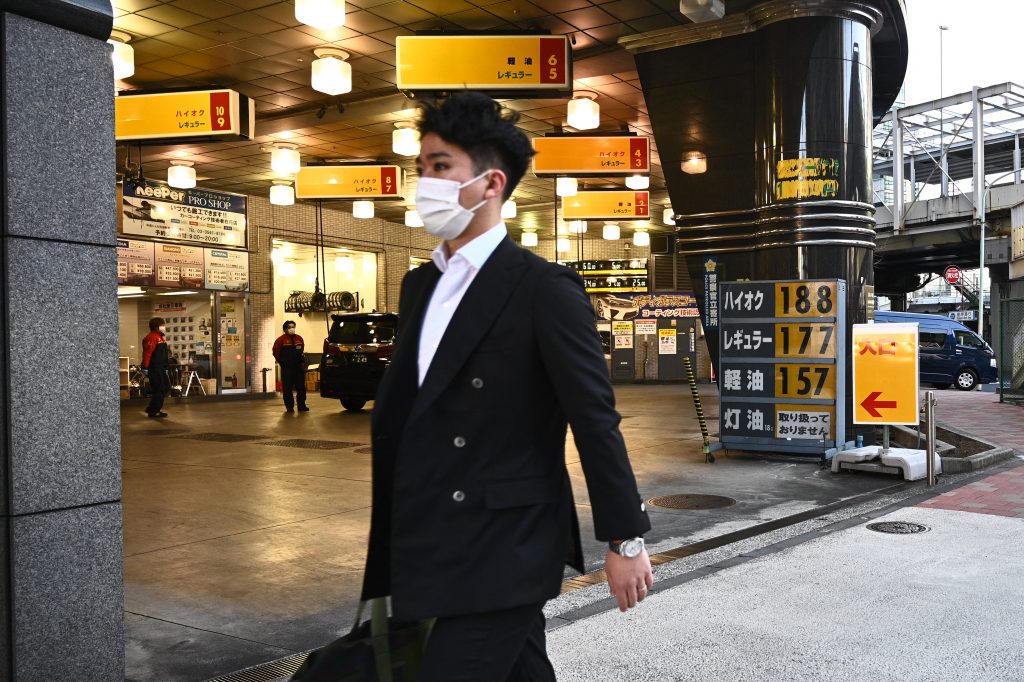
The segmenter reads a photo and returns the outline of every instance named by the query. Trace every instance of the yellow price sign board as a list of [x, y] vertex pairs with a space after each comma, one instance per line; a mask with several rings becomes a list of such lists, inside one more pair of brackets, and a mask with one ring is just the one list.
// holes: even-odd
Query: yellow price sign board
[[775, 317], [833, 317], [837, 316], [836, 307], [836, 283], [827, 281], [813, 282], [781, 282], [775, 284]]
[[502, 90], [544, 89], [565, 90], [571, 86], [569, 41], [567, 36], [531, 35], [417, 35], [396, 37], [396, 56], [397, 86], [399, 90], [441, 90], [464, 89]]
[[325, 165], [301, 167], [295, 178], [295, 187], [296, 199], [371, 199], [376, 197], [399, 198], [403, 197], [402, 169], [397, 166], [352, 166]]
[[650, 141], [648, 137], [630, 136], [546, 136], [533, 138], [532, 142], [536, 155], [532, 158], [533, 172], [539, 176], [562, 174], [587, 175], [645, 174], [650, 172]]
[[854, 424], [892, 424], [915, 425], [919, 423], [919, 378], [918, 325], [914, 323], [894, 324], [853, 324], [851, 343], [854, 415]]
[[777, 363], [775, 367], [775, 397], [794, 399], [821, 399], [836, 400], [836, 365], [827, 364], [789, 364]]
[[836, 358], [836, 340], [835, 331], [836, 327], [834, 323], [775, 323], [775, 353], [778, 358]]
[[562, 198], [561, 216], [566, 220], [644, 220], [650, 218], [650, 206], [649, 191], [615, 191], [581, 191], [574, 196]]
[[775, 404], [775, 437], [784, 439], [801, 440], [826, 440], [834, 438], [836, 411], [834, 405]]
[[[115, 135], [117, 140], [164, 139], [220, 136], [229, 137], [234, 136], [251, 137], [252, 127], [248, 115], [254, 114], [254, 109], [248, 105], [248, 100], [235, 91], [226, 89], [132, 95], [125, 94], [115, 97]], [[246, 112], [242, 112], [244, 101]]]

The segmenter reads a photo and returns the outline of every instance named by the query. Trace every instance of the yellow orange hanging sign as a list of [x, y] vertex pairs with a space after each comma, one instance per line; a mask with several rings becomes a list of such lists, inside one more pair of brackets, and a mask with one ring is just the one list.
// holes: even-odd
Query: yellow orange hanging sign
[[115, 98], [115, 134], [117, 140], [151, 140], [185, 138], [231, 138], [250, 139], [253, 131], [255, 110], [248, 98], [235, 91], [226, 89], [132, 95], [123, 94]]
[[296, 198], [303, 199], [371, 199], [376, 197], [389, 198], [402, 198], [404, 191], [402, 169], [397, 166], [355, 166], [323, 165], [323, 166], [302, 166], [296, 176], [295, 186]]
[[440, 90], [463, 89], [502, 90], [540, 89], [567, 90], [571, 85], [568, 36], [532, 35], [417, 35], [396, 37], [397, 87], [401, 90]]
[[650, 172], [650, 142], [648, 137], [640, 136], [545, 136], [532, 139], [536, 154], [533, 159], [533, 172], [539, 176], [560, 174], [585, 175], [645, 174]]
[[650, 218], [649, 191], [580, 191], [574, 196], [562, 198], [562, 217], [567, 220], [644, 220]]

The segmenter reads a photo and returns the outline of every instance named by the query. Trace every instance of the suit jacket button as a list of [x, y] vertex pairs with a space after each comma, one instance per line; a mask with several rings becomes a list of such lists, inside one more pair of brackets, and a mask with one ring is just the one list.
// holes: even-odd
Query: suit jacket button
[[479, 389], [483, 387], [484, 383], [481, 378], [477, 377], [472, 379], [471, 384], [473, 388]]
[[459, 436], [454, 439], [453, 443], [455, 447], [460, 448], [464, 447], [466, 444], [466, 440], [463, 436]]
[[463, 502], [466, 498], [464, 491], [458, 490], [453, 493], [452, 498], [455, 502]]

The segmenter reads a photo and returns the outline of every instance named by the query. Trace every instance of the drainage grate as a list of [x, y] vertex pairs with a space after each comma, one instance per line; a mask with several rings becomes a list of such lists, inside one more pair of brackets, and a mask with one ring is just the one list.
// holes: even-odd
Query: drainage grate
[[892, 534], [909, 534], [920, 533], [928, 531], [929, 527], [918, 523], [898, 521], [875, 522], [867, 525], [868, 529], [876, 532]]
[[289, 440], [271, 441], [260, 444], [262, 445], [308, 449], [319, 449], [330, 450], [356, 447], [364, 444], [360, 443], [324, 440], [298, 439], [287, 439]]
[[648, 500], [648, 504], [661, 508], [681, 510], [704, 510], [721, 508], [730, 506], [736, 503], [735, 499], [723, 496], [699, 494], [679, 494], [655, 497]]
[[274, 682], [278, 680], [287, 680], [295, 673], [307, 657], [309, 652], [305, 652], [235, 672], [209, 680], [207, 682]]
[[194, 434], [175, 436], [180, 438], [207, 441], [224, 442], [229, 443], [264, 439], [268, 436], [221, 433], [200, 433]]

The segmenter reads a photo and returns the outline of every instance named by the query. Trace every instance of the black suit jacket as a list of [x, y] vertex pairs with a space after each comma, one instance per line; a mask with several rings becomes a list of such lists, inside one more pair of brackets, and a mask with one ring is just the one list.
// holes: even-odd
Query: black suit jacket
[[505, 238], [478, 272], [457, 309], [433, 359], [422, 387], [418, 387], [418, 350], [424, 313], [441, 273], [432, 262], [409, 273], [403, 280], [398, 342], [393, 360], [378, 390], [372, 417], [373, 457], [373, 512], [363, 598], [392, 594], [395, 615], [416, 618], [487, 612], [540, 602], [558, 595], [565, 562], [583, 572], [578, 525], [564, 454], [567, 422], [572, 425], [590, 496], [598, 540], [639, 536], [650, 528], [626, 453], [592, 307], [579, 277], [568, 268], [545, 261]]

